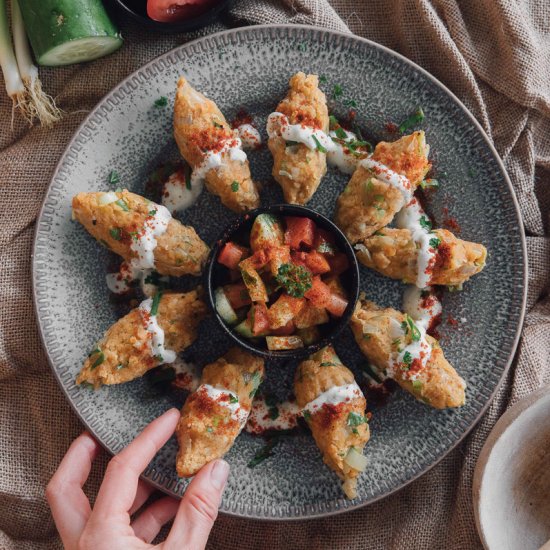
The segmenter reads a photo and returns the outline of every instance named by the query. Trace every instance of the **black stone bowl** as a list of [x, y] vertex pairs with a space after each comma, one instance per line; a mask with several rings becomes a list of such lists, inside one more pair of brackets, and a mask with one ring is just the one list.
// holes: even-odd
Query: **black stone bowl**
[[[281, 204], [256, 209], [237, 218], [226, 228], [213, 245], [207, 263], [205, 274], [205, 286], [210, 307], [224, 331], [240, 346], [251, 352], [268, 358], [279, 359], [299, 358], [311, 354], [334, 341], [348, 323], [354, 309], [359, 293], [359, 267], [352, 247], [344, 235], [336, 225], [326, 217], [308, 207], [294, 205]], [[265, 341], [257, 343], [237, 333], [228, 325], [224, 321], [216, 310], [214, 292], [217, 287], [230, 283], [228, 269], [217, 261], [219, 254], [226, 242], [233, 240], [237, 242], [243, 242], [243, 237], [250, 233], [253, 222], [258, 215], [264, 213], [269, 213], [280, 216], [296, 216], [309, 218], [314, 221], [317, 226], [329, 232], [334, 236], [336, 244], [340, 251], [346, 254], [349, 262], [349, 268], [339, 276], [347, 292], [349, 303], [343, 315], [339, 318], [331, 317], [329, 322], [318, 326], [321, 333], [321, 338], [318, 342], [298, 349], [286, 350], [268, 350]]]
[[171, 22], [162, 22], [156, 21], [148, 17], [146, 8], [147, 0], [111, 0], [115, 4], [120, 16], [127, 16], [153, 31], [169, 33], [178, 32], [189, 32], [203, 27], [210, 24], [226, 9], [232, 4], [234, 0], [220, 0], [214, 5], [208, 8], [203, 12], [193, 17]]

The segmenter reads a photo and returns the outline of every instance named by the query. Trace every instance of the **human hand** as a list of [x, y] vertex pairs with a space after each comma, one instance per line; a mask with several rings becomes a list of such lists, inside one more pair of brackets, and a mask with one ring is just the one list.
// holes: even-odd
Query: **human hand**
[[[173, 433], [180, 417], [178, 409], [171, 409], [148, 425], [136, 439], [110, 460], [93, 509], [82, 489], [89, 475], [93, 461], [100, 451], [100, 445], [85, 431], [71, 445], [46, 489], [46, 497], [51, 509], [54, 520], [66, 550], [106, 550], [110, 549], [139, 550], [149, 548], [198, 550], [204, 548], [216, 517], [229, 470], [228, 464], [222, 460], [217, 460], [205, 466], [194, 478], [181, 501], [168, 496], [155, 501], [132, 520], [131, 516], [138, 511], [155, 489], [138, 477]], [[150, 544], [163, 525], [175, 517], [174, 522], [166, 541], [156, 546]]]

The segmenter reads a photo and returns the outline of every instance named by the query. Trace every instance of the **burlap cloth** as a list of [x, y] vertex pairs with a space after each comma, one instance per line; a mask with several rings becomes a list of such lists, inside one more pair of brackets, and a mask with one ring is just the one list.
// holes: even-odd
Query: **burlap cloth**
[[[548, 296], [550, 253], [548, 208], [550, 200], [550, 4], [544, 0], [519, 2], [510, 0], [431, 1], [425, 0], [333, 0], [331, 8], [325, 0], [238, 0], [223, 23], [205, 30], [209, 33], [227, 26], [260, 23], [306, 23], [354, 33], [375, 40], [407, 56], [431, 72], [460, 97], [484, 127], [505, 162], [521, 206], [527, 237], [529, 260], [529, 285], [528, 312], [517, 358], [492, 405], [473, 433], [432, 471], [397, 494], [365, 509], [328, 519], [280, 524], [219, 518], [210, 537], [211, 549], [271, 548], [470, 549], [481, 547], [475, 528], [471, 495], [472, 475], [478, 454], [496, 419], [514, 402], [550, 380], [550, 302]], [[44, 488], [68, 446], [82, 429], [52, 376], [36, 328], [31, 295], [30, 258], [36, 216], [54, 168], [66, 144], [86, 113], [119, 81], [147, 61], [196, 35], [163, 35], [148, 33], [124, 21], [120, 25], [127, 42], [118, 53], [95, 63], [41, 71], [45, 87], [68, 114], [54, 129], [28, 128], [17, 120], [13, 132], [9, 127], [11, 105], [1, 93], [0, 214], [0, 459], [0, 549], [61, 548], [44, 496]], [[101, 456], [86, 487], [92, 497], [95, 493], [108, 457]]]

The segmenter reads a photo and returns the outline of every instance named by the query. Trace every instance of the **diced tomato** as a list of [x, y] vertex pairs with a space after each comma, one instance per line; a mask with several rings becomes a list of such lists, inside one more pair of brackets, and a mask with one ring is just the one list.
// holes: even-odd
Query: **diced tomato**
[[311, 289], [306, 292], [305, 296], [311, 303], [317, 307], [322, 308], [328, 308], [328, 306], [331, 302], [331, 292], [329, 287], [316, 275], [313, 279]]
[[265, 334], [269, 329], [269, 321], [267, 308], [264, 302], [258, 302], [251, 307], [248, 317], [251, 323], [252, 329], [253, 334], [258, 335]]
[[314, 222], [311, 219], [303, 217], [285, 217], [286, 226], [285, 237], [285, 244], [288, 244], [293, 250], [298, 250], [302, 244], [306, 245], [308, 247], [313, 246], [315, 234], [316, 226]]
[[236, 310], [247, 305], [251, 304], [251, 299], [248, 291], [244, 283], [240, 283], [224, 285], [223, 290], [232, 308]]
[[347, 255], [339, 252], [333, 255], [327, 255], [326, 258], [330, 267], [331, 274], [335, 275], [339, 275], [344, 272], [349, 268], [349, 261]]
[[281, 336], [285, 336], [294, 334], [296, 330], [296, 326], [292, 320], [291, 320], [284, 326], [276, 329], [272, 329], [270, 332], [271, 335]]
[[344, 313], [348, 305], [348, 301], [336, 294], [331, 294], [329, 303], [326, 305], [326, 309], [332, 314], [340, 318]]
[[147, 14], [152, 20], [163, 22], [170, 22], [177, 21], [198, 16], [217, 3], [216, 0], [147, 0]]
[[319, 252], [326, 254], [333, 254], [335, 251], [335, 245], [334, 236], [329, 232], [325, 230], [321, 229], [317, 229], [315, 235], [314, 244], [314, 248]]
[[330, 272], [330, 265], [323, 255], [314, 250], [310, 252], [306, 252], [294, 251], [291, 253], [292, 261], [294, 264], [303, 266], [313, 274], [322, 274]]
[[246, 257], [248, 250], [230, 241], [225, 244], [218, 257], [218, 262], [224, 265], [230, 269], [236, 269], [240, 261], [241, 261]]

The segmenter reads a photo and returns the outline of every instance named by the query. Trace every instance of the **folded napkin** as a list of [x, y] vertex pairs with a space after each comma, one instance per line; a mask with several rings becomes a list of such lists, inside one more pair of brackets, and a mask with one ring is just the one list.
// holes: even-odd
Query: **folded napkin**
[[[475, 115], [497, 147], [513, 182], [523, 215], [529, 253], [529, 281], [528, 312], [517, 357], [488, 412], [468, 438], [430, 472], [395, 495], [358, 511], [321, 520], [280, 523], [246, 521], [220, 516], [208, 544], [213, 549], [412, 549], [481, 549], [474, 523], [471, 490], [473, 469], [482, 446], [497, 418], [513, 403], [550, 380], [550, 301], [548, 294], [550, 275], [549, 205], [550, 201], [550, 55], [550, 4], [546, 2], [517, 3], [510, 0], [478, 0], [472, 3], [455, 0], [333, 0], [330, 5], [326, 0], [238, 0], [221, 23], [188, 35], [147, 33], [128, 21], [119, 22], [127, 42], [120, 51], [98, 62], [62, 68], [40, 70], [45, 89], [54, 96], [67, 115], [53, 129], [27, 128], [17, 117], [10, 132], [11, 103], [0, 93], [0, 260], [0, 463], [0, 548], [7, 550], [62, 548], [44, 498], [44, 488], [68, 446], [82, 429], [51, 374], [36, 328], [31, 295], [30, 258], [35, 221], [52, 172], [69, 139], [89, 110], [118, 82], [147, 61], [187, 40], [231, 26], [272, 23], [310, 24], [357, 34], [393, 48], [425, 68], [451, 89]], [[96, 463], [85, 489], [92, 499], [97, 490], [108, 458], [104, 454]]]

